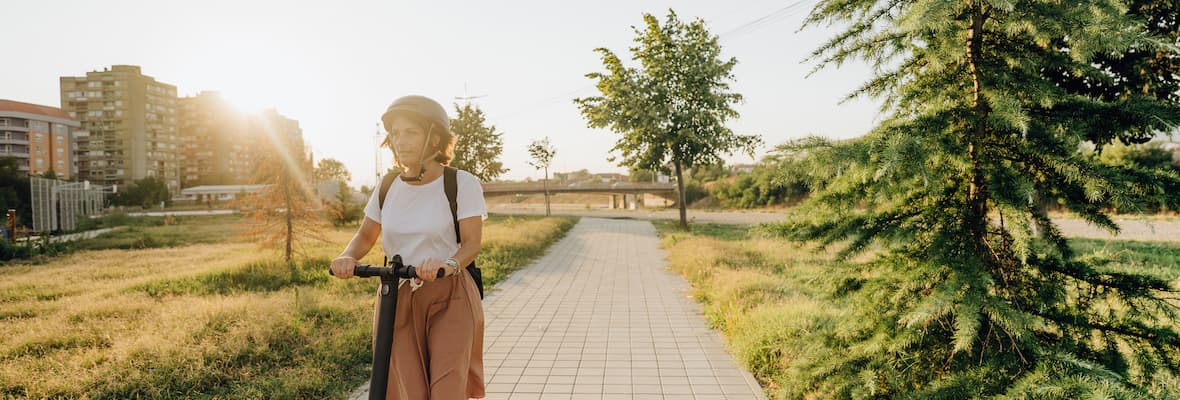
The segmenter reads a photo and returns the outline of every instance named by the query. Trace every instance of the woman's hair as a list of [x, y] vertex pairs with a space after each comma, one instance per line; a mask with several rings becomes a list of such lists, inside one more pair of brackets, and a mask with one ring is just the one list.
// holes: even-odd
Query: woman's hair
[[[422, 129], [424, 133], [429, 132], [431, 136], [438, 137], [438, 141], [439, 145], [428, 149], [427, 152], [435, 151], [439, 152], [433, 159], [443, 165], [448, 165], [454, 158], [454, 149], [456, 141], [455, 135], [445, 126], [438, 126], [425, 119], [412, 114], [403, 114], [408, 120]], [[397, 156], [397, 152], [393, 145], [391, 135], [387, 135], [380, 146], [393, 150], [395, 160], [400, 166], [400, 161], [396, 160]], [[427, 143], [433, 143], [428, 138]]]

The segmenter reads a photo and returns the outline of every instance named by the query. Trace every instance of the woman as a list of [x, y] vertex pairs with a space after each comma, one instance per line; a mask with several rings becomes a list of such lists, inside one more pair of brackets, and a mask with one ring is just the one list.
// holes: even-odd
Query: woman
[[[389, 188], [383, 205], [378, 204], [380, 185], [373, 193], [365, 209], [366, 218], [346, 249], [331, 263], [334, 275], [343, 279], [351, 277], [358, 259], [366, 255], [380, 234], [386, 256], [401, 255], [405, 264], [416, 266], [420, 279], [399, 281], [397, 306], [387, 399], [410, 400], [446, 400], [485, 397], [482, 366], [483, 313], [479, 292], [464, 266], [470, 264], [480, 251], [482, 221], [488, 217], [479, 180], [465, 171], [457, 171], [457, 216], [462, 243], [456, 243], [453, 218], [444, 190], [444, 167], [453, 157], [455, 138], [449, 130], [449, 118], [441, 105], [425, 96], [405, 96], [394, 101], [381, 118], [389, 137], [384, 144], [390, 146], [402, 172]], [[435, 278], [439, 269], [446, 271], [445, 277]]]

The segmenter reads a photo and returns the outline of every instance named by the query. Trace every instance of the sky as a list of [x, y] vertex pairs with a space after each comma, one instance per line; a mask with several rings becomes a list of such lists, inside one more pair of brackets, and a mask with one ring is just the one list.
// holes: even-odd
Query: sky
[[352, 173], [354, 185], [372, 185], [378, 172], [392, 164], [389, 152], [376, 150], [379, 115], [397, 96], [423, 94], [444, 104], [453, 118], [458, 97], [483, 96], [472, 100], [503, 135], [505, 179], [541, 178], [542, 173], [527, 164], [529, 142], [548, 136], [557, 150], [550, 171], [626, 172], [607, 159], [619, 134], [589, 127], [571, 99], [598, 94], [587, 74], [604, 70], [595, 48], [606, 47], [626, 59], [644, 12], [663, 18], [672, 8], [682, 20], [703, 19], [712, 33], [721, 35], [722, 55], [738, 59], [731, 88], [745, 97], [735, 108], [742, 115], [728, 124], [736, 133], [760, 135], [765, 143], [752, 158], [742, 153], [725, 157], [728, 163], [752, 163], [778, 144], [810, 134], [842, 139], [864, 134], [880, 119], [876, 99], [841, 100], [871, 76], [871, 67], [858, 63], [826, 68], [808, 76], [816, 64], [806, 60], [811, 51], [838, 32], [838, 27], [800, 27], [816, 0], [673, 1], [661, 0], [544, 1], [540, 0], [486, 1], [335, 1], [207, 0], [203, 1], [63, 0], [5, 1], [5, 20], [0, 29], [6, 62], [0, 64], [0, 98], [60, 107], [59, 76], [78, 76], [116, 64], [140, 65], [144, 74], [176, 86], [181, 97], [215, 89], [246, 111], [272, 108], [300, 122], [305, 140], [317, 157], [341, 160]]

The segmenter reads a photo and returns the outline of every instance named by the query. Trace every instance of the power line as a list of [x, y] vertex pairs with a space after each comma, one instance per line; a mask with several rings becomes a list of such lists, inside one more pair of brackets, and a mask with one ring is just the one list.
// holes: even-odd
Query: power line
[[801, 11], [808, 9], [802, 6], [815, 0], [798, 0], [790, 4], [761, 17], [727, 31], [720, 34], [718, 38], [731, 38], [734, 36], [739, 36], [743, 33], [753, 32], [763, 27], [777, 23], [788, 17], [796, 15]]

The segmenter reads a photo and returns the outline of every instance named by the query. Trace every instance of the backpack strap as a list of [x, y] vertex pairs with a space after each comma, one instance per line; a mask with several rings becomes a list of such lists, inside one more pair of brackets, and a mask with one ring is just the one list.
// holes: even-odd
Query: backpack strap
[[[386, 200], [387, 194], [393, 183], [395, 178], [395, 174], [387, 174], [382, 178], [381, 185], [378, 190], [379, 203], [378, 204], [379, 214], [378, 219], [379, 217], [378, 223], [381, 223], [382, 218], [381, 214], [385, 200]], [[387, 254], [383, 259], [382, 267], [389, 265], [389, 258]]]
[[457, 217], [457, 169], [449, 166], [445, 166], [444, 171], [444, 188], [448, 201], [453, 219], [454, 230], [457, 243], [461, 243], [461, 237], [459, 223]]
[[382, 209], [388, 192], [390, 188], [393, 183], [395, 178], [394, 174], [388, 174], [383, 176], [380, 188], [378, 193], [379, 199], [378, 207], [380, 212]]

